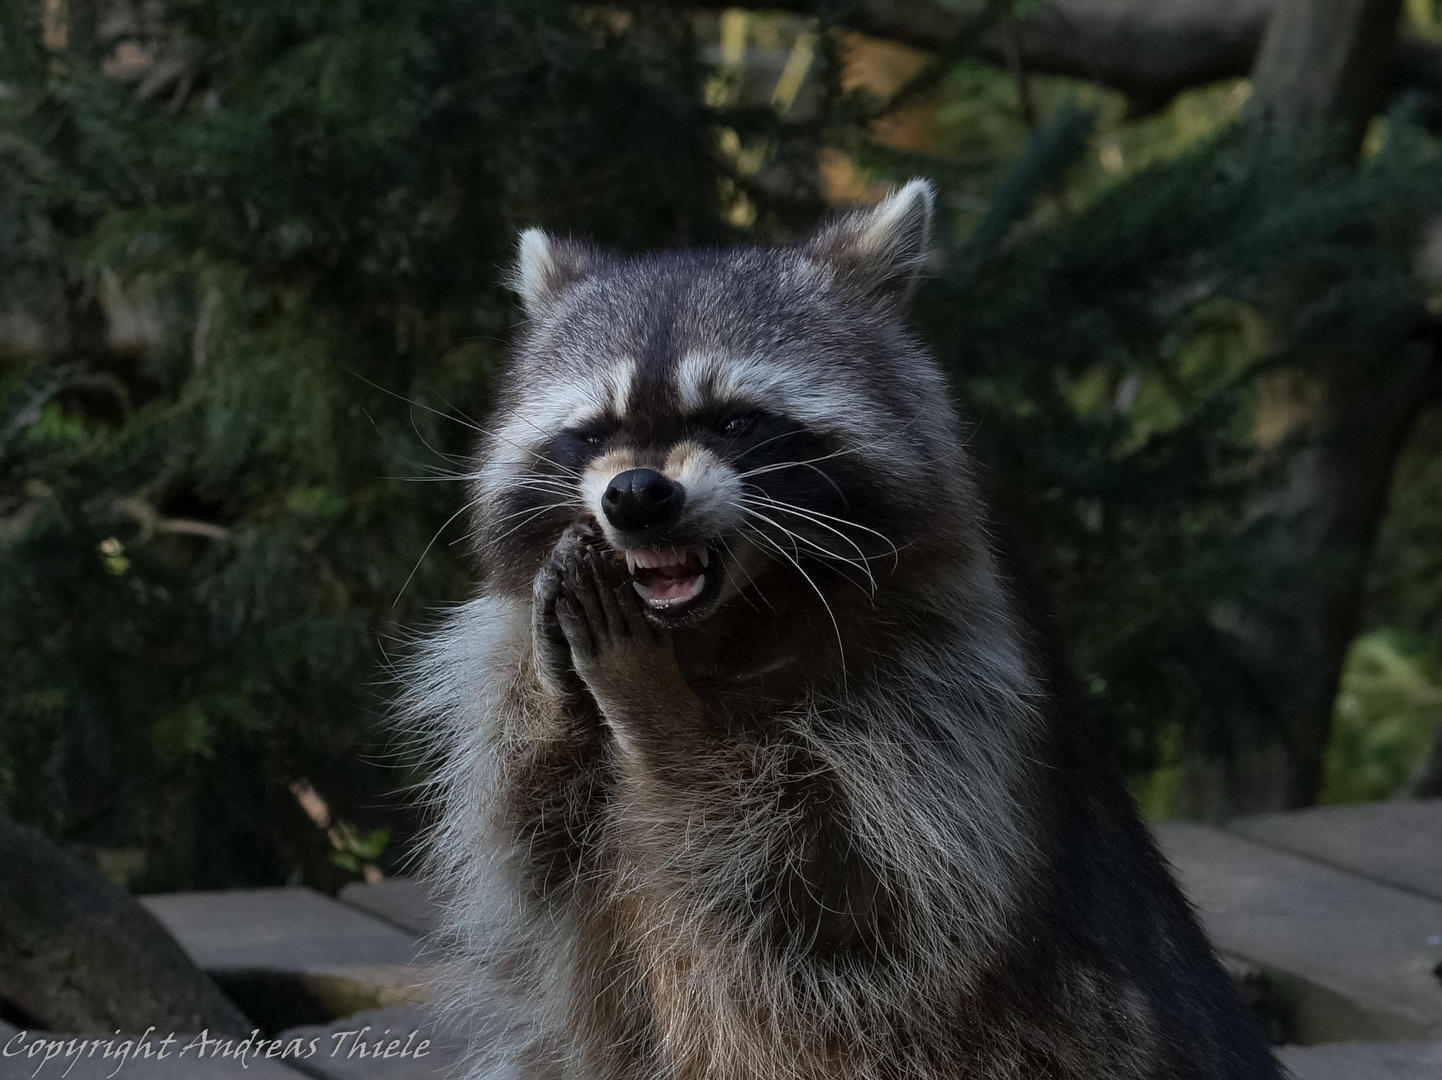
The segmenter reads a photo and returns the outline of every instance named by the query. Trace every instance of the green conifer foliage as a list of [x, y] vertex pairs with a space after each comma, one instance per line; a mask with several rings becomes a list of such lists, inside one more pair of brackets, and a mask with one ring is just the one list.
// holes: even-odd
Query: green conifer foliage
[[[146, 850], [142, 888], [278, 882], [294, 871], [327, 881], [326, 839], [297, 809], [287, 783], [308, 777], [342, 819], [383, 825], [405, 776], [383, 766], [384, 653], [435, 607], [466, 594], [460, 527], [445, 525], [465, 500], [460, 483], [427, 483], [459, 472], [516, 311], [502, 281], [519, 226], [540, 223], [626, 249], [718, 241], [717, 170], [684, 24], [662, 7], [612, 8], [605, 21], [579, 23], [568, 5], [540, 0], [392, 3], [208, 0], [168, 7], [164, 25], [112, 34], [80, 24], [91, 7], [72, 3], [66, 46], [46, 45], [40, 5], [7, 4], [0, 44], [0, 316], [19, 321], [0, 378], [0, 806], [72, 842]], [[180, 66], [155, 88], [102, 71], [126, 42]]]
[[[1227, 633], [1229, 611], [1246, 597], [1293, 582], [1319, 581], [1367, 552], [1335, 551], [1301, 566], [1273, 547], [1274, 520], [1248, 515], [1248, 502], [1270, 485], [1294, 445], [1259, 445], [1258, 381], [1320, 340], [1381, 355], [1369, 377], [1384, 381], [1416, 357], [1425, 289], [1414, 271], [1416, 226], [1437, 207], [1442, 168], [1433, 142], [1397, 114], [1381, 147], [1358, 171], [1336, 168], [1318, 175], [1305, 152], [1267, 153], [1240, 123], [1108, 186], [1080, 209], [1044, 226], [1024, 221], [998, 249], [987, 220], [955, 248], [946, 273], [922, 295], [927, 331], [971, 406], [977, 449], [990, 467], [993, 496], [1052, 588], [1093, 704], [1132, 774], [1154, 769], [1215, 738], [1223, 685], [1246, 679]], [[1325, 282], [1283, 341], [1254, 341], [1251, 313], [1272, 282], [1300, 273]], [[1036, 196], [1058, 189], [1074, 159], [1053, 152], [1079, 120], [1064, 113], [1038, 132], [1003, 196], [1028, 179]], [[1017, 216], [1015, 207], [998, 197], [995, 210]], [[1266, 693], [1253, 684], [1229, 692]]]

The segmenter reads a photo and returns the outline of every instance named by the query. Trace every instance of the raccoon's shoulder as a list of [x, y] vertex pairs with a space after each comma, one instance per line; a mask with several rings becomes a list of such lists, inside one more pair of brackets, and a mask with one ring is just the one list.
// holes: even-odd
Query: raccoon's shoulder
[[516, 693], [516, 684], [525, 672], [525, 657], [531, 646], [529, 605], [511, 597], [484, 592], [452, 610], [416, 641], [399, 673], [402, 688], [398, 702], [401, 725], [433, 741], [452, 741], [458, 734], [485, 729], [504, 701]]

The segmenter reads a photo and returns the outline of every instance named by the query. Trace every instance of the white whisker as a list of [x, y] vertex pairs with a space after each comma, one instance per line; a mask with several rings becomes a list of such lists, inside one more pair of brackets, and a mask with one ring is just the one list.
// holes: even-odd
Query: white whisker
[[[723, 571], [730, 582], [736, 586], [738, 595], [744, 597], [754, 610], [759, 610], [755, 601], [749, 596], [732, 571], [732, 565], [739, 565], [734, 550], [728, 540], [724, 537], [718, 537], [717, 542], [725, 555], [722, 561]], [[775, 608], [765, 596], [763, 589], [760, 593], [760, 599], [774, 612]]]
[[[810, 549], [829, 559], [859, 568], [865, 575], [870, 585], [868, 595], [874, 597], [877, 587], [877, 583], [866, 562], [866, 556], [857, 549], [860, 554], [860, 561], [834, 551], [810, 537], [791, 529], [755, 510], [754, 506], [746, 505], [748, 500], [743, 497], [742, 504], [748, 514], [768, 523], [793, 539], [793, 543], [799, 541], [807, 544]], [[855, 546], [847, 537], [832, 529], [838, 536]], [[830, 527], [822, 524], [825, 529]]]
[[738, 477], [742, 479], [788, 468], [812, 465], [817, 462], [830, 460], [850, 454], [860, 453], [864, 448], [859, 447], [841, 449], [828, 454], [809, 459], [798, 461], [775, 462], [738, 473]]
[[846, 683], [846, 665], [843, 638], [835, 615], [823, 592], [811, 577], [801, 566], [780, 544], [760, 530], [752, 530], [753, 535], [772, 546], [781, 556], [791, 563], [817, 594], [832, 623], [838, 646], [838, 657], [840, 661], [842, 686], [844, 691]]
[[[554, 503], [544, 505], [529, 512], [528, 516], [510, 529], [493, 539], [491, 543], [496, 543], [508, 537], [538, 517], [555, 510], [568, 508], [567, 503]], [[526, 513], [524, 509], [499, 520], [506, 521]]]
[[[575, 478], [579, 479], [581, 475], [579, 471], [560, 464], [550, 457], [522, 444], [502, 437], [499, 433], [486, 429], [458, 412], [445, 412], [423, 404], [380, 385], [362, 376], [358, 376], [370, 386], [413, 407], [421, 409], [439, 417], [457, 422], [484, 436], [497, 439], [516, 449], [550, 465]], [[546, 432], [532, 424], [538, 431], [549, 439], [552, 433]]]
[[426, 557], [438, 538], [449, 525], [478, 502], [479, 498], [466, 502], [456, 511], [438, 528], [421, 553], [408, 576], [393, 600], [392, 607], [396, 606]]
[[857, 566], [870, 582], [871, 588], [845, 574], [840, 575], [846, 580], [857, 587], [874, 602], [876, 587], [876, 583], [866, 566], [844, 556], [840, 555], [803, 534], [787, 528], [774, 520], [749, 507], [745, 511], [751, 517], [756, 518], [767, 523], [791, 540], [793, 553], [798, 561], [803, 557], [798, 543], [805, 543], [808, 547], [821, 555], [834, 561], [850, 566]]
[[882, 533], [865, 525], [809, 508], [804, 508], [775, 498], [753, 485], [746, 485], [749, 493], [742, 498], [762, 498], [771, 507], [804, 517], [838, 535], [855, 549], [862, 560], [868, 563], [883, 556], [868, 556], [854, 540], [826, 522], [831, 521], [857, 529], [877, 537], [889, 547], [894, 563], [893, 569], [898, 568], [900, 550], [893, 541]]

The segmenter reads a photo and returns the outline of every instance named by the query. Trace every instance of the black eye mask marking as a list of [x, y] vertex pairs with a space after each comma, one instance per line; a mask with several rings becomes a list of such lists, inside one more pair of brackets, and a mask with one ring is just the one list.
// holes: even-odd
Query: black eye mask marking
[[725, 438], [736, 440], [744, 439], [753, 434], [769, 415], [758, 409], [742, 409], [723, 414], [714, 426], [715, 432]]
[[611, 445], [619, 431], [619, 425], [614, 419], [602, 418], [562, 431], [552, 438], [548, 456], [559, 466], [579, 472], [592, 459], [601, 453]]
[[734, 458], [763, 442], [804, 428], [796, 421], [748, 403], [738, 403], [709, 409], [694, 418], [690, 425], [692, 435], [726, 456]]

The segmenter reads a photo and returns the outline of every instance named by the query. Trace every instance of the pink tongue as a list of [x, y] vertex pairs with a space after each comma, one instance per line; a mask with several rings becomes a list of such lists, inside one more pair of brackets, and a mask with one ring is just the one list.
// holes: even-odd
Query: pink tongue
[[664, 578], [660, 584], [652, 587], [654, 590], [651, 598], [657, 600], [690, 597], [694, 578], [689, 576], [682, 578]]
[[651, 600], [689, 599], [696, 576], [680, 566], [671, 567], [646, 569], [639, 572], [638, 578], [651, 592]]

